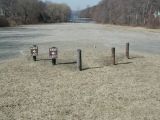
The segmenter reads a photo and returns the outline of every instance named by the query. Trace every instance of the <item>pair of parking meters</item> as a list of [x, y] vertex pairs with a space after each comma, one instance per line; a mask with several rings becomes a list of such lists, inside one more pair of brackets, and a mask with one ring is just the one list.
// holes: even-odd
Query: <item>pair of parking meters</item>
[[[49, 48], [49, 56], [52, 60], [52, 64], [55, 65], [56, 65], [56, 60], [58, 57], [58, 49], [55, 47], [51, 47], [53, 48]], [[36, 58], [38, 55], [38, 46], [37, 45], [33, 45], [33, 47], [31, 47], [31, 55], [33, 56], [33, 60], [36, 61], [37, 59]]]

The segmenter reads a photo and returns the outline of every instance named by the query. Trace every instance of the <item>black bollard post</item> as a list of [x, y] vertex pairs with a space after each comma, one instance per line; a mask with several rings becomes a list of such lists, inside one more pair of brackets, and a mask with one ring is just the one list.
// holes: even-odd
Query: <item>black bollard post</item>
[[82, 53], [80, 49], [78, 49], [77, 52], [78, 56], [77, 54], [77, 67], [79, 71], [82, 71]]
[[116, 65], [115, 60], [115, 48], [112, 48], [112, 64], [115, 65]]
[[130, 58], [129, 53], [129, 43], [126, 43], [126, 57], [129, 59]]
[[56, 59], [52, 59], [52, 65], [56, 65]]
[[36, 56], [33, 56], [33, 61], [36, 61]]

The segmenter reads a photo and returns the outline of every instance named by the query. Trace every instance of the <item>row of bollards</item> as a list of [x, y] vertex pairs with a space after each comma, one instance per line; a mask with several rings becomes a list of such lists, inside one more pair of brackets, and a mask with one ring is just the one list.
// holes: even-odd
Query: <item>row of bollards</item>
[[[112, 64], [115, 65], [116, 65], [116, 61], [115, 48], [113, 48], [111, 49], [112, 55]], [[126, 58], [130, 59], [129, 50], [129, 43], [126, 43]]]
[[[49, 56], [52, 60], [52, 64], [55, 65], [56, 65], [56, 60], [58, 57], [58, 49], [55, 47], [51, 47], [53, 48], [49, 48]], [[81, 49], [78, 49], [77, 52], [77, 69], [80, 71], [84, 70], [82, 68], [82, 53]], [[33, 58], [34, 61], [37, 61], [37, 58], [36, 58], [38, 55], [38, 46], [37, 45], [33, 45], [30, 50], [31, 50], [31, 54]], [[112, 55], [112, 64], [115, 65], [116, 65], [116, 59], [115, 48], [113, 48], [111, 49]], [[129, 53], [129, 43], [126, 43], [126, 57], [129, 59], [130, 58]]]
[[[77, 55], [78, 53], [77, 60], [77, 67], [79, 71], [82, 71], [82, 52], [79, 48], [77, 51], [78, 52]], [[116, 65], [116, 59], [115, 48], [113, 48], [111, 49], [112, 55], [112, 64], [115, 65]], [[126, 57], [129, 59], [130, 58], [129, 53], [129, 43], [126, 43]]]

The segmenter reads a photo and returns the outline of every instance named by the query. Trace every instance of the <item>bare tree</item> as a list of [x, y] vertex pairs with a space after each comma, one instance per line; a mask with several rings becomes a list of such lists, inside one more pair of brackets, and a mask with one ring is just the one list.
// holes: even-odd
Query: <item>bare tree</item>
[[50, 2], [43, 2], [40, 0], [0, 0], [0, 9], [4, 11], [4, 16], [7, 21], [12, 24], [12, 23], [17, 24], [29, 24], [43, 22], [66, 22], [70, 16], [71, 11], [69, 7], [65, 4], [54, 4]]
[[[122, 24], [138, 26], [143, 26], [156, 27], [160, 26], [160, 14], [159, 16], [160, 10], [160, 0], [102, 0], [97, 6], [91, 7], [81, 11], [81, 16], [86, 17], [84, 16], [89, 16], [98, 22], [105, 23], [118, 24]], [[88, 11], [91, 11], [89, 14]]]

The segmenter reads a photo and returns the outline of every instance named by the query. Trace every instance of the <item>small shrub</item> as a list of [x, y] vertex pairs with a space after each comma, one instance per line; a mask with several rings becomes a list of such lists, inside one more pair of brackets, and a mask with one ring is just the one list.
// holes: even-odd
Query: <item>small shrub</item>
[[0, 27], [6, 27], [10, 26], [10, 25], [7, 19], [3, 17], [0, 17]]

